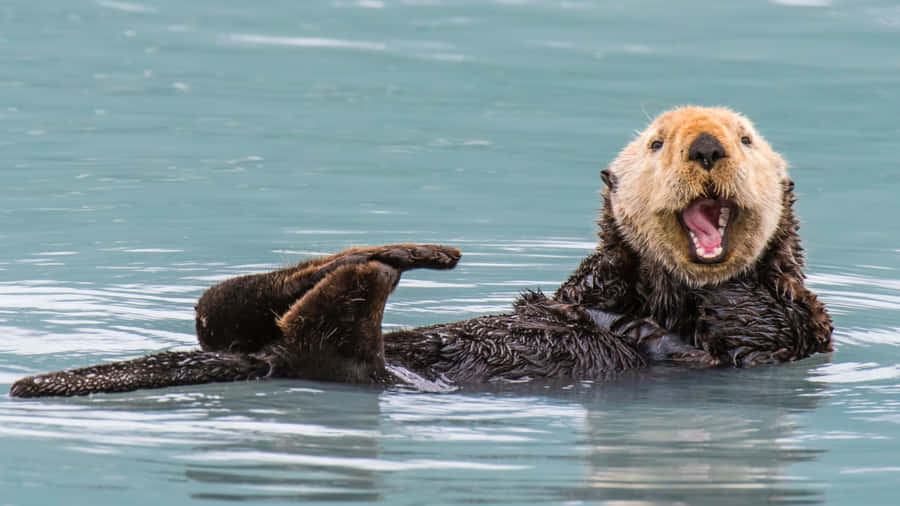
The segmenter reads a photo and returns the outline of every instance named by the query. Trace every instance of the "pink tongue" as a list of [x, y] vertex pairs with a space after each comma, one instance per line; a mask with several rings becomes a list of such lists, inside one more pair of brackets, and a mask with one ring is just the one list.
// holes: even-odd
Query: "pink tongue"
[[683, 211], [682, 215], [685, 225], [695, 234], [696, 238], [697, 246], [701, 247], [708, 252], [712, 252], [716, 248], [721, 246], [722, 237], [718, 230], [718, 219], [721, 207], [720, 203], [712, 199], [701, 199], [692, 203]]

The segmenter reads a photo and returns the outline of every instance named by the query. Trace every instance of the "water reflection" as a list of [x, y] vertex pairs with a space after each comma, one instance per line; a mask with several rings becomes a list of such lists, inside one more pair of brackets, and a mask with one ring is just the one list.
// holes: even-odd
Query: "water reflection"
[[[687, 371], [663, 368], [629, 375], [608, 383], [536, 383], [441, 395], [416, 393], [403, 388], [380, 391], [367, 388], [306, 382], [277, 381], [211, 385], [41, 402], [0, 402], [0, 433], [8, 442], [24, 437], [40, 446], [53, 440], [67, 460], [78, 459], [89, 469], [137, 460], [183, 491], [185, 498], [209, 500], [409, 503], [424, 490], [440, 490], [442, 502], [498, 501], [493, 488], [500, 479], [504, 484], [503, 500], [509, 503], [580, 501], [637, 501], [641, 504], [715, 504], [822, 503], [824, 485], [814, 477], [797, 475], [791, 466], [819, 459], [824, 452], [810, 439], [798, 417], [815, 409], [828, 390], [824, 383], [806, 379], [826, 358], [792, 365], [744, 371]], [[109, 485], [113, 476], [97, 476], [95, 486]], [[30, 478], [55, 484], [57, 477]], [[6, 479], [17, 479], [26, 470], [20, 469]]]
[[[587, 472], [584, 488], [573, 492], [576, 498], [626, 501], [639, 500], [649, 504], [677, 501], [695, 505], [798, 503], [822, 502], [825, 484], [812, 477], [796, 477], [789, 468], [793, 465], [818, 459], [825, 451], [799, 444], [793, 438], [802, 427], [796, 418], [799, 413], [815, 410], [827, 387], [823, 383], [808, 381], [809, 369], [816, 364], [807, 361], [800, 364], [751, 370], [669, 372], [639, 383], [637, 388], [622, 384], [593, 394], [593, 403], [588, 415], [585, 457]], [[622, 409], [613, 409], [607, 404], [624, 404]]]
[[241, 436], [193, 448], [175, 457], [185, 462], [185, 476], [190, 482], [191, 498], [198, 499], [241, 500], [258, 502], [263, 500], [344, 501], [367, 502], [379, 500], [375, 470], [364, 463], [377, 462], [378, 400], [376, 393], [364, 388], [357, 389], [340, 387], [323, 389], [287, 386], [254, 398], [256, 406], [220, 420], [223, 426], [239, 432]]
[[[307, 383], [273, 381], [229, 384], [55, 400], [40, 403], [24, 402], [0, 402], [0, 435], [7, 441], [30, 441], [26, 448], [16, 444], [7, 449], [13, 460], [52, 445], [63, 460], [81, 462], [84, 469], [104, 469], [141, 461], [150, 475], [162, 475], [172, 486], [183, 489], [184, 498], [232, 500], [307, 500], [372, 501], [378, 498], [376, 487], [378, 423], [378, 392], [369, 389]], [[37, 487], [59, 484], [59, 476], [48, 475], [32, 476], [27, 466], [18, 466], [0, 481], [13, 483], [27, 474]], [[117, 474], [105, 471], [93, 476], [91, 482], [80, 485], [100, 489], [115, 485]], [[141, 488], [139, 483], [119, 483], [125, 490]]]

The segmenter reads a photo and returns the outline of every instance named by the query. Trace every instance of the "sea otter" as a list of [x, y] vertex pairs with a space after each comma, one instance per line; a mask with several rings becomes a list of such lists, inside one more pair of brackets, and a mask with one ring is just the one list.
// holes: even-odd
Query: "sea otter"
[[804, 284], [804, 259], [793, 209], [793, 183], [788, 179], [785, 161], [774, 152], [746, 117], [724, 108], [683, 107], [661, 114], [600, 173], [605, 184], [598, 245], [551, 298], [537, 291], [522, 294], [509, 313], [382, 334], [381, 323], [385, 302], [405, 269], [454, 267], [461, 252], [446, 246], [405, 244], [349, 250], [277, 271], [234, 278], [209, 288], [196, 305], [196, 328], [201, 351], [160, 353], [132, 360], [28, 377], [15, 382], [10, 392], [12, 396], [78, 395], [211, 382], [273, 377], [385, 385], [417, 378], [459, 385], [538, 378], [596, 379], [658, 361], [677, 361], [693, 367], [730, 366], [744, 367], [795, 360], [832, 349], [832, 322], [824, 306]]

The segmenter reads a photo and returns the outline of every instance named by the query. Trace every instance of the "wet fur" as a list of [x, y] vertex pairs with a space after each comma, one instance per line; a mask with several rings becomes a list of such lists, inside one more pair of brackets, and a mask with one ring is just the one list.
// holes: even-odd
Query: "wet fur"
[[607, 197], [600, 223], [600, 245], [597, 252], [585, 259], [569, 280], [560, 287], [554, 298], [561, 302], [629, 315], [642, 315], [681, 336], [686, 343], [706, 351], [722, 363], [741, 367], [795, 360], [820, 352], [832, 351], [832, 322], [823, 304], [805, 285], [803, 271], [803, 250], [799, 243], [798, 224], [793, 212], [793, 184], [788, 181], [782, 185], [782, 211], [778, 226], [762, 256], [749, 268], [723, 283], [694, 288], [680, 277], [671, 275], [660, 262], [638, 256], [622, 235], [611, 212], [611, 199]]
[[[787, 180], [787, 164], [767, 143], [746, 117], [724, 108], [684, 107], [664, 113], [627, 145], [607, 169], [608, 178], [614, 180], [613, 212], [624, 239], [647, 259], [664, 267], [669, 274], [694, 287], [724, 282], [752, 267], [778, 226], [782, 207], [782, 183]], [[675, 216], [694, 199], [705, 194], [710, 187], [720, 195], [733, 198], [740, 211], [726, 234], [730, 247], [725, 262], [712, 265], [700, 265], [691, 261], [688, 251], [688, 240]], [[702, 132], [714, 135], [725, 148], [727, 156], [717, 162], [714, 170], [708, 171], [689, 159], [689, 145]], [[662, 148], [655, 152], [649, 148], [654, 141], [664, 142]], [[740, 141], [745, 136], [751, 140], [749, 147]]]
[[[12, 396], [72, 395], [267, 377], [281, 377], [375, 384], [398, 382], [397, 366], [430, 380], [464, 384], [548, 377], [598, 379], [660, 360], [674, 360], [693, 366], [733, 365], [741, 367], [788, 361], [831, 350], [832, 323], [822, 303], [805, 287], [792, 184], [787, 178], [784, 161], [757, 134], [747, 119], [723, 109], [684, 108], [662, 115], [618, 156], [602, 176], [607, 184], [600, 221], [599, 244], [551, 298], [533, 291], [522, 295], [509, 313], [382, 334], [381, 323], [385, 303], [403, 271], [414, 268], [452, 268], [461, 256], [457, 249], [431, 245], [398, 245], [354, 249], [273, 272], [237, 277], [210, 288], [197, 304], [197, 334], [203, 351], [158, 354], [128, 361], [28, 377], [13, 384]], [[689, 261], [685, 236], [671, 222], [675, 214], [709, 185], [737, 200], [742, 218], [728, 229], [732, 246], [724, 263], [701, 267]], [[711, 171], [700, 172], [682, 157], [681, 150], [702, 130], [723, 137], [730, 155]], [[758, 151], [734, 153], [739, 143], [742, 135], [752, 135]], [[659, 137], [667, 147], [657, 156], [644, 148]]]

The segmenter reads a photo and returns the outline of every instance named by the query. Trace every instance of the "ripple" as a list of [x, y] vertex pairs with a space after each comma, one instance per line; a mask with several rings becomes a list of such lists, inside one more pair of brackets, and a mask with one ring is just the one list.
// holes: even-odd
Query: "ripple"
[[388, 302], [386, 306], [386, 311], [401, 313], [430, 313], [438, 315], [452, 314], [458, 316], [462, 313], [479, 314], [506, 312], [510, 310], [512, 301], [516, 298], [517, 293], [479, 298], [467, 298], [425, 299], [421, 300]]
[[779, 439], [780, 442], [787, 444], [795, 444], [799, 442], [834, 440], [863, 440], [867, 441], [872, 440], [886, 440], [891, 438], [880, 434], [856, 432], [842, 431], [825, 431], [821, 433], [813, 433], [799, 434], [784, 438]]
[[[43, 404], [19, 401], [0, 405], [0, 434], [55, 439], [71, 439], [106, 445], [145, 446], [164, 444], [195, 447], [205, 441], [207, 445], [214, 446], [229, 438], [241, 440], [267, 440], [285, 435], [316, 439], [359, 438], [370, 439], [378, 436], [377, 431], [332, 427], [308, 423], [293, 423], [282, 421], [262, 421], [243, 416], [210, 417], [210, 409], [149, 411], [123, 411], [112, 409], [95, 409], [82, 406], [53, 403]], [[143, 397], [145, 402], [174, 402], [182, 405], [215, 400], [218, 396], [194, 393], [181, 392]], [[266, 415], [274, 415], [270, 410]]]
[[831, 0], [770, 0], [773, 4], [789, 6], [806, 7], [826, 7], [831, 5]]
[[888, 472], [891, 473], [900, 473], [900, 467], [894, 466], [889, 467], [870, 467], [848, 468], [844, 468], [840, 470], [840, 474], [861, 474], [884, 473]]
[[182, 304], [189, 309], [194, 302], [193, 298], [174, 298], [170, 296], [156, 295], [148, 285], [143, 292], [136, 291], [129, 287], [124, 289], [103, 289], [88, 287], [56, 285], [54, 281], [40, 282], [36, 281], [21, 283], [0, 283], [0, 307], [24, 310], [33, 313], [43, 311], [57, 318], [61, 315], [78, 318], [113, 315], [138, 320], [192, 319], [191, 311], [172, 309], [172, 303]]
[[95, 353], [114, 354], [118, 356], [144, 353], [148, 350], [155, 350], [177, 346], [194, 346], [196, 339], [192, 334], [149, 330], [140, 328], [131, 328], [127, 331], [119, 331], [112, 328], [83, 326], [69, 331], [41, 332], [13, 327], [0, 327], [0, 329], [9, 339], [0, 344], [0, 352], [17, 354], [21, 356], [67, 354], [69, 359], [80, 354]]
[[185, 250], [177, 249], [151, 248], [124, 248], [118, 249], [112, 249], [115, 251], [120, 251], [128, 253], [183, 253]]
[[562, 238], [558, 239], [545, 239], [523, 240], [512, 241], [505, 243], [493, 243], [488, 245], [505, 249], [519, 249], [523, 251], [529, 249], [575, 249], [585, 251], [591, 251], [597, 248], [597, 243], [574, 239], [569, 239]]
[[882, 313], [900, 311], [900, 280], [884, 277], [885, 270], [871, 265], [867, 270], [877, 271], [878, 275], [869, 275], [850, 273], [810, 273], [809, 278], [809, 283], [812, 289], [818, 293], [826, 303], [830, 311], [837, 315], [852, 313], [862, 310], [870, 310]]
[[327, 229], [298, 229], [296, 230], [287, 230], [286, 233], [301, 235], [359, 235], [368, 233], [367, 231], [357, 230]]
[[468, 262], [464, 264], [467, 267], [487, 267], [491, 268], [502, 267], [507, 268], [505, 267], [525, 268], [540, 267], [544, 265], [539, 263], [525, 263], [503, 262]]
[[12, 373], [4, 372], [0, 371], [0, 384], [10, 385], [27, 374], [24, 373]]
[[300, 250], [280, 249], [276, 249], [271, 251], [274, 253], [288, 255], [298, 255], [306, 257], [322, 257], [331, 255], [334, 252], [328, 252], [309, 250]]
[[334, 2], [333, 6], [340, 8], [353, 7], [359, 8], [374, 9], [382, 9], [385, 7], [385, 3], [380, 0], [357, 0], [352, 2], [338, 1]]
[[436, 18], [432, 18], [412, 21], [411, 25], [418, 27], [426, 27], [430, 28], [441, 27], [448, 27], [467, 26], [477, 23], [474, 18], [463, 16], [450, 16], [452, 17]]
[[866, 328], [842, 327], [836, 332], [835, 339], [838, 343], [843, 344], [859, 345], [864, 344], [884, 344], [894, 346], [900, 346], [900, 328], [893, 327], [885, 329]]
[[428, 280], [421, 280], [406, 278], [402, 278], [400, 281], [399, 286], [410, 288], [474, 288], [478, 286], [478, 284], [468, 283], [459, 283], [439, 282]]
[[[142, 353], [146, 351], [194, 344], [195, 340], [190, 323], [193, 319], [192, 307], [196, 297], [183, 294], [197, 291], [202, 287], [186, 285], [151, 285], [123, 284], [101, 288], [89, 283], [60, 284], [52, 280], [35, 280], [15, 283], [0, 283], [0, 307], [6, 308], [8, 316], [3, 318], [4, 325], [0, 328], [6, 337], [0, 343], [0, 351], [26, 356], [57, 354], [75, 355], [90, 352], [116, 355]], [[170, 330], [167, 325], [182, 327], [187, 331]]]
[[528, 419], [581, 420], [586, 416], [586, 412], [582, 406], [577, 404], [553, 404], [545, 399], [527, 396], [519, 397], [498, 398], [487, 396], [481, 397], [451, 394], [439, 396], [385, 394], [381, 399], [381, 405], [391, 420], [405, 423], [412, 422], [460, 421], [477, 421], [519, 419]]
[[502, 471], [526, 469], [532, 466], [516, 465], [492, 464], [446, 460], [415, 459], [407, 461], [395, 461], [380, 459], [349, 457], [336, 457], [288, 454], [254, 451], [242, 452], [211, 452], [199, 454], [195, 453], [175, 456], [183, 460], [199, 462], [227, 462], [232, 463], [259, 462], [283, 464], [306, 465], [326, 467], [349, 468], [370, 471], [401, 471], [431, 469], [463, 469], [489, 471]]
[[359, 41], [325, 38], [297, 37], [275, 36], [247, 34], [231, 34], [226, 38], [231, 42], [250, 45], [260, 45], [290, 47], [340, 49], [347, 49], [371, 51], [382, 51], [387, 48], [386, 44], [377, 42]]
[[842, 362], [844, 363], [829, 364], [816, 369], [810, 379], [812, 381], [832, 383], [860, 383], [892, 379], [900, 377], [900, 365], [882, 366], [878, 364], [870, 362], [863, 363], [853, 362]]
[[900, 28], [900, 7], [894, 6], [893, 7], [875, 8], [870, 8], [863, 10], [866, 14], [874, 19], [877, 23], [890, 28]]
[[135, 13], [148, 14], [157, 12], [156, 8], [136, 3], [108, 0], [97, 0], [96, 4], [102, 7], [129, 13]]

